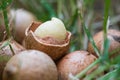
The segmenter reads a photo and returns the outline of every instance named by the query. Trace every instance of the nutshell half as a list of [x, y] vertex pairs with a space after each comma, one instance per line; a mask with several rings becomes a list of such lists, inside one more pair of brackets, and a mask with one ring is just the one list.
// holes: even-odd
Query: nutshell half
[[49, 37], [41, 38], [35, 35], [34, 32], [40, 24], [43, 24], [40, 22], [33, 22], [30, 27], [27, 28], [25, 34], [26, 36], [24, 41], [23, 44], [27, 49], [34, 49], [42, 51], [48, 54], [53, 60], [57, 60], [61, 57], [65, 55], [68, 51], [69, 50], [69, 46], [71, 35], [72, 34], [68, 31], [67, 31], [65, 40], [63, 41], [59, 41], [51, 37]]
[[1, 45], [6, 44], [7, 41], [0, 42], [0, 80], [2, 80], [2, 76], [3, 70], [5, 66], [8, 61], [13, 55], [17, 54], [22, 51], [26, 49], [23, 47], [15, 41], [13, 40], [11, 40], [9, 44], [10, 44], [14, 52], [15, 53], [12, 52], [9, 46], [10, 45], [4, 46]]
[[[115, 55], [120, 54], [120, 31], [112, 29], [109, 29], [107, 35], [108, 38], [110, 42], [109, 51], [109, 53], [113, 52], [114, 57]], [[103, 42], [104, 42], [103, 35], [104, 37], [103, 32], [104, 31], [99, 31], [101, 32], [96, 33], [93, 38], [98, 49], [101, 50], [102, 50]], [[89, 43], [88, 46], [88, 51], [96, 56], [97, 56], [94, 50], [94, 48], [93, 48], [91, 43]]]

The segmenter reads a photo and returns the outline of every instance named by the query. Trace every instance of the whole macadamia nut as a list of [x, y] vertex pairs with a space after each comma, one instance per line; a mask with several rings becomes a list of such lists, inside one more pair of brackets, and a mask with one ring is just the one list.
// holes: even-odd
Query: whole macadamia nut
[[11, 24], [12, 29], [12, 33], [16, 41], [20, 42], [18, 43], [22, 43], [22, 42], [24, 39], [25, 35], [25, 31], [28, 26], [29, 28], [29, 26], [32, 22], [36, 20], [35, 16], [31, 13], [23, 9], [16, 9], [18, 10], [11, 9], [9, 13], [10, 20], [12, 20], [12, 26]]
[[49, 56], [42, 52], [34, 50], [27, 50], [22, 52], [21, 52], [18, 54], [12, 57], [8, 62], [4, 70], [3, 76], [3, 80], [58, 80], [58, 78], [57, 69], [55, 64]]
[[[109, 31], [108, 29], [107, 38], [109, 39], [110, 43], [109, 50], [109, 54], [113, 52], [114, 52], [113, 55], [119, 54], [120, 52], [120, 31], [112, 29], [110, 29]], [[96, 33], [93, 38], [96, 45], [99, 51], [102, 50], [103, 50], [103, 46], [104, 40], [103, 35], [104, 37], [103, 31], [99, 31], [101, 32]], [[89, 41], [88, 48], [88, 52], [89, 52], [93, 54], [98, 57], [95, 52], [93, 47], [91, 43]]]
[[[17, 54], [22, 51], [26, 49], [15, 41], [14, 40], [7, 41], [7, 40], [6, 41], [0, 42], [0, 80], [2, 80], [2, 74], [3, 74], [3, 71], [6, 64], [13, 55]], [[4, 46], [3, 45], [8, 44], [8, 45]], [[10, 47], [11, 46], [11, 48]], [[12, 50], [11, 49], [12, 48]], [[8, 43], [9, 43], [9, 44]], [[12, 51], [13, 50], [13, 51]]]
[[57, 69], [58, 68], [59, 75], [59, 79], [62, 80], [69, 80], [69, 78], [70, 74], [74, 75], [74, 76], [79, 73], [87, 67], [92, 63], [95, 61], [96, 57], [91, 54], [90, 54], [86, 51], [76, 51], [71, 53], [70, 53], [61, 59], [59, 63], [58, 61]]

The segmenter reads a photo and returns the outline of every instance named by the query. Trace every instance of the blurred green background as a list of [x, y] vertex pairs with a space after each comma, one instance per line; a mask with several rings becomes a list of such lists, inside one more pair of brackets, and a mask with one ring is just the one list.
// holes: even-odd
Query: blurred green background
[[[57, 17], [61, 19], [64, 22], [67, 29], [68, 30], [72, 32], [71, 48], [70, 50], [72, 51], [82, 49], [86, 49], [87, 47], [88, 40], [86, 35], [85, 34], [81, 25], [81, 22], [79, 18], [78, 11], [78, 10], [82, 11], [84, 17], [84, 21], [86, 25], [89, 29], [92, 35], [97, 32], [101, 30], [102, 30], [104, 10], [104, 0], [14, 0], [11, 6], [16, 9], [21, 8], [22, 8], [29, 11], [34, 14], [37, 18], [38, 20], [43, 22], [51, 19], [51, 17]], [[120, 0], [112, 0], [111, 2], [109, 14], [111, 23], [110, 24], [110, 28], [120, 29], [120, 4], [119, 6]]]
[[[70, 52], [77, 50], [86, 50], [89, 40], [84, 30], [84, 26], [82, 26], [82, 22], [83, 21], [86, 26], [86, 27], [90, 32], [91, 35], [93, 35], [97, 32], [101, 30], [103, 30], [103, 23], [105, 19], [104, 20], [105, 6], [105, 0], [18, 0], [13, 0], [11, 6], [10, 4], [7, 8], [8, 13], [11, 9], [24, 9], [30, 12], [36, 17], [38, 21], [44, 22], [51, 19], [52, 17], [56, 17], [61, 19], [64, 23], [66, 27], [66, 29], [72, 32], [72, 37], [70, 45]], [[105, 63], [103, 58], [99, 64], [99, 66], [90, 76], [86, 77], [86, 80], [92, 80], [89, 78], [98, 77], [104, 74], [100, 74], [107, 70], [108, 74], [105, 75], [101, 78], [98, 80], [120, 80], [119, 76], [118, 78], [120, 71], [120, 56], [118, 56], [111, 60], [109, 61], [105, 61]], [[111, 29], [115, 29], [120, 30], [120, 0], [110, 0], [110, 5], [108, 8], [109, 8], [109, 11], [107, 16], [109, 16], [110, 20], [110, 24], [109, 28]], [[4, 23], [2, 14], [0, 14], [0, 24]], [[97, 59], [92, 65], [94, 64], [95, 66], [100, 60], [101, 59]], [[79, 13], [80, 12], [84, 19], [81, 21]], [[0, 34], [3, 35], [1, 32]], [[1, 10], [0, 13], [2, 13]], [[109, 0], [106, 0], [107, 1], [109, 1]], [[1, 2], [0, 5], [2, 4]], [[0, 29], [1, 31], [1, 26]], [[98, 74], [100, 75], [97, 75]]]
[[[8, 12], [11, 9], [24, 9], [30, 12], [35, 15], [38, 20], [42, 22], [49, 20], [53, 17], [56, 17], [61, 19], [64, 23], [66, 27], [66, 29], [72, 32], [72, 38], [71, 43], [70, 52], [72, 51], [81, 49], [86, 50], [88, 42], [87, 36], [86, 35], [83, 30], [83, 27], [81, 26], [81, 22], [79, 18], [78, 11], [78, 10], [82, 12], [83, 14], [82, 13], [84, 20], [86, 26], [87, 26], [93, 36], [96, 32], [102, 30], [103, 26], [102, 27], [103, 23], [104, 17], [103, 19], [104, 11], [104, 0], [13, 0], [11, 5], [9, 6], [8, 7]], [[119, 6], [120, 0], [111, 0], [110, 11], [109, 10], [110, 22], [110, 28], [120, 29], [120, 4]]]

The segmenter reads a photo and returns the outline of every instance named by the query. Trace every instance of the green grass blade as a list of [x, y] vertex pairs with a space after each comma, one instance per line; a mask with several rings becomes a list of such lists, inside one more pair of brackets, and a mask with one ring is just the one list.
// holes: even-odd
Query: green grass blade
[[112, 71], [101, 77], [96, 80], [118, 80], [119, 77], [118, 77], [120, 73], [120, 69], [116, 69]]
[[1, 0], [0, 5], [1, 10], [2, 9], [4, 19], [5, 25], [6, 30], [8, 38], [12, 37], [11, 36], [10, 28], [8, 24], [9, 24], [7, 12], [7, 9], [6, 11], [8, 4], [9, 6], [12, 2], [12, 0]]
[[107, 30], [108, 28], [107, 23], [109, 14], [110, 4], [110, 0], [105, 0], [105, 4], [104, 15], [103, 30], [104, 30], [105, 38], [107, 35]]
[[104, 37], [103, 50], [104, 51], [101, 53], [105, 53], [103, 55], [103, 59], [109, 60], [109, 56], [108, 52], [109, 46], [109, 41], [107, 37], [107, 33], [109, 26], [110, 22], [109, 24], [110, 20], [109, 22], [109, 10], [110, 4], [110, 0], [105, 0], [105, 4], [104, 15], [104, 20], [103, 25]]
[[86, 72], [96, 65], [100, 62], [100, 59], [97, 59], [96, 61], [91, 64], [81, 72], [76, 75], [75, 77], [80, 78], [84, 76]]
[[3, 9], [3, 12], [5, 25], [8, 38], [12, 37], [11, 36], [10, 28], [8, 24], [9, 23], [7, 13], [6, 9]]
[[104, 48], [102, 58], [103, 61], [109, 61], [109, 54], [108, 49], [109, 51], [110, 42], [108, 38], [107, 37], [104, 41]]
[[45, 0], [41, 0], [42, 5], [48, 12], [50, 16], [51, 17], [55, 17], [56, 15], [56, 14], [53, 8], [52, 9], [52, 5], [48, 3], [49, 2]]
[[104, 73], [104, 69], [105, 70], [109, 67], [103, 66], [105, 65], [102, 65], [98, 66], [98, 68], [90, 74], [84, 78], [86, 79], [84, 80], [92, 80], [94, 78], [98, 78], [95, 76], [102, 75]]
[[0, 49], [1, 49], [9, 45], [10, 41], [8, 40], [3, 43], [2, 44], [0, 47]]
[[10, 43], [9, 45], [10, 49], [13, 55], [15, 55], [14, 49], [12, 47]]
[[12, 0], [0, 0], [0, 8], [1, 10], [7, 8], [7, 6], [9, 6], [12, 2]]
[[83, 18], [79, 10], [78, 13], [79, 14], [82, 25], [85, 32], [93, 47], [97, 55], [100, 56], [100, 53], [95, 43], [89, 30], [85, 25], [84, 20], [83, 22]]

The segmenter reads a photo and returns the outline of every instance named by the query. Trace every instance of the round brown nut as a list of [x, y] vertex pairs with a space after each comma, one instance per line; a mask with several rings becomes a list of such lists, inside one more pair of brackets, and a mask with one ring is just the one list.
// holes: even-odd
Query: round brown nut
[[86, 51], [76, 51], [71, 53], [70, 53], [61, 59], [57, 66], [59, 74], [59, 79], [62, 80], [69, 80], [69, 76], [70, 74], [75, 75], [79, 73], [87, 67], [92, 63], [95, 61], [96, 57], [91, 54], [90, 54]]
[[12, 25], [11, 23], [12, 27], [12, 35], [13, 35], [15, 40], [21, 44], [24, 39], [25, 35], [25, 31], [27, 27], [30, 27], [28, 26], [32, 23], [31, 22], [36, 20], [35, 16], [31, 13], [23, 9], [19, 9], [15, 10], [11, 9], [9, 12], [9, 16], [12, 21]]
[[8, 41], [4, 41], [0, 43], [0, 80], [2, 80], [2, 76], [3, 70], [6, 64], [11, 57], [15, 54], [17, 54], [22, 51], [26, 49], [23, 47], [15, 41], [13, 40], [11, 40], [9, 44], [10, 44], [14, 52], [12, 52], [9, 45], [4, 46], [2, 45]]
[[[114, 51], [115, 51], [114, 54], [115, 56], [117, 52], [117, 54], [120, 53], [120, 31], [111, 29], [109, 30], [108, 31], [107, 36], [110, 42], [109, 53], [110, 53]], [[96, 45], [99, 51], [102, 50], [104, 40], [103, 35], [103, 31], [98, 32], [97, 34], [95, 34], [93, 38]], [[93, 54], [98, 57], [95, 52], [93, 47], [92, 46], [92, 45], [89, 41], [88, 48], [88, 52], [92, 53]]]
[[3, 75], [3, 80], [58, 80], [58, 78], [57, 69], [55, 64], [51, 58], [49, 56], [42, 52], [34, 50], [28, 50], [21, 52], [18, 54], [13, 56], [8, 62], [4, 70]]

